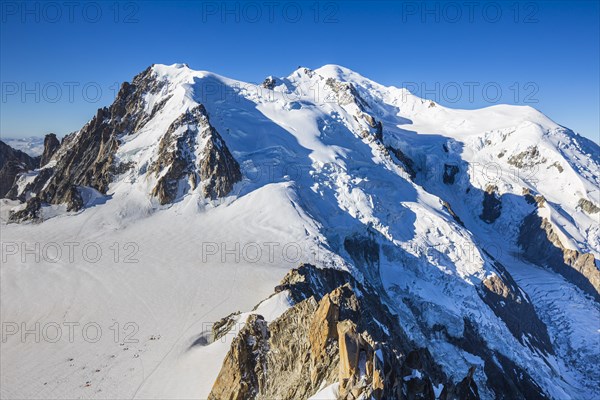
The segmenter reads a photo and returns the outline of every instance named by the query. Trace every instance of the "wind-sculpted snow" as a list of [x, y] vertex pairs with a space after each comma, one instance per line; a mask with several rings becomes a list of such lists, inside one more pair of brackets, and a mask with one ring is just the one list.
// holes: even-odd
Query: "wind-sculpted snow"
[[[67, 137], [43, 169], [21, 175], [13, 187], [17, 200], [2, 199], [2, 323], [97, 321], [107, 332], [113, 322], [136, 322], [140, 342], [126, 346], [106, 340], [92, 346], [83, 340], [34, 343], [11, 333], [2, 344], [2, 397], [32, 398], [36, 396], [122, 398], [208, 398], [239, 328], [208, 345], [207, 334], [215, 322], [234, 312], [235, 324], [246, 321], [253, 306], [268, 296], [287, 271], [303, 263], [344, 271], [378, 293], [392, 320], [398, 320], [412, 346], [425, 349], [454, 386], [464, 381], [483, 398], [595, 398], [598, 393], [600, 306], [584, 282], [595, 282], [600, 252], [599, 215], [600, 151], [597, 145], [582, 138], [530, 107], [496, 106], [478, 110], [453, 110], [413, 95], [405, 89], [383, 86], [343, 67], [300, 68], [285, 78], [270, 78], [258, 86], [178, 65], [154, 65], [123, 86], [114, 104], [102, 110], [79, 131]], [[105, 256], [90, 264], [88, 254], [52, 259], [22, 255], [23, 247], [44, 249], [50, 241], [61, 246], [75, 239], [83, 246], [96, 243]], [[540, 247], [566, 257], [559, 267], [519, 238], [527, 216], [545, 221]], [[255, 321], [256, 329], [280, 317], [291, 305], [277, 297], [262, 305], [265, 322]], [[562, 266], [583, 271], [574, 281]], [[35, 353], [38, 369], [30, 370], [33, 360], [22, 353]], [[333, 388], [330, 379], [312, 389]], [[247, 335], [234, 343], [252, 346]], [[140, 262], [120, 264], [125, 257]]]

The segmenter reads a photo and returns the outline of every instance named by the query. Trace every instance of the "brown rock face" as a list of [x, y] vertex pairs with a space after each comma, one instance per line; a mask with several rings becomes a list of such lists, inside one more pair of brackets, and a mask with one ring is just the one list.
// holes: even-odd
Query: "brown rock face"
[[333, 92], [339, 105], [344, 106], [351, 104], [357, 105], [359, 112], [354, 117], [357, 121], [362, 120], [366, 122], [371, 129], [368, 131], [359, 132], [364, 139], [370, 138], [380, 142], [383, 138], [383, 126], [381, 122], [376, 120], [372, 115], [367, 112], [368, 106], [367, 104], [352, 84], [348, 82], [342, 82], [332, 78], [328, 78], [325, 83]]
[[600, 207], [599, 207], [591, 201], [583, 198], [581, 198], [578, 202], [578, 207], [580, 208], [584, 211], [589, 214], [595, 214], [600, 212]]
[[40, 166], [44, 166], [49, 162], [60, 146], [60, 142], [59, 141], [54, 133], [50, 133], [45, 136], [44, 143], [44, 150], [40, 160]]
[[269, 333], [266, 322], [260, 315], [251, 315], [237, 337], [233, 340], [230, 351], [217, 380], [226, 384], [215, 385], [209, 396], [210, 400], [220, 400], [224, 399], [239, 400], [254, 398], [263, 390], [267, 379], [266, 370], [266, 357], [268, 350], [268, 343]]
[[319, 304], [309, 328], [310, 358], [311, 382], [313, 387], [323, 381], [323, 373], [327, 368], [330, 363], [330, 355], [327, 350], [334, 340], [338, 340], [337, 323], [339, 320], [339, 306], [332, 299], [330, 294], [327, 294]]
[[[157, 161], [151, 166], [150, 170], [160, 177], [151, 194], [158, 198], [161, 204], [171, 203], [177, 198], [181, 182], [194, 189], [199, 183], [203, 184], [203, 193], [206, 198], [215, 199], [227, 195], [232, 189], [234, 184], [242, 179], [239, 165], [232, 155], [218, 132], [211, 126], [204, 106], [200, 105], [187, 111], [171, 124], [159, 145], [159, 153]], [[196, 156], [197, 140], [199, 138], [206, 142], [201, 154], [197, 160]]]
[[338, 323], [337, 327], [338, 331], [339, 353], [340, 360], [339, 371], [340, 397], [345, 398], [359, 398], [361, 395], [367, 398], [373, 397], [377, 399], [381, 398], [385, 385], [382, 366], [383, 360], [377, 358], [374, 347], [369, 335], [365, 333], [361, 334], [356, 331], [357, 327], [353, 321], [346, 320]]
[[[321, 270], [311, 265], [303, 265], [286, 276], [276, 291], [288, 290], [295, 304], [278, 318], [267, 325], [260, 316], [252, 315], [233, 343], [208, 399], [305, 399], [316, 393], [321, 386], [340, 383], [340, 399], [372, 398], [379, 399], [434, 399], [433, 382], [444, 385], [449, 395], [442, 399], [455, 399], [458, 388], [443, 374], [426, 349], [417, 348], [407, 337], [397, 319], [381, 301], [377, 291], [356, 281], [346, 272], [334, 270]], [[468, 384], [474, 386], [477, 394], [476, 386], [472, 380]], [[257, 321], [262, 321], [258, 330]]]
[[518, 168], [532, 168], [547, 161], [546, 158], [542, 157], [537, 146], [530, 146], [524, 151], [517, 154], [513, 155], [508, 159], [508, 163]]
[[[11, 198], [23, 200], [36, 195], [42, 203], [57, 204], [67, 204], [69, 210], [75, 211], [85, 207], [79, 192], [82, 187], [90, 187], [105, 195], [115, 176], [126, 171], [131, 165], [121, 164], [117, 165], [115, 155], [123, 137], [138, 131], [163, 108], [170, 97], [166, 97], [154, 105], [151, 110], [146, 110], [146, 96], [159, 94], [167, 83], [156, 78], [151, 67], [135, 77], [131, 83], [123, 83], [112, 106], [98, 110], [96, 116], [79, 131], [67, 136], [60, 145], [54, 134], [46, 136], [42, 163], [46, 164], [53, 158], [57, 163], [50, 168], [42, 169], [36, 178], [22, 190], [13, 189], [10, 193]], [[180, 189], [194, 188], [201, 183], [204, 196], [211, 199], [222, 197], [231, 192], [233, 185], [241, 179], [240, 167], [217, 131], [211, 126], [205, 109], [201, 105], [183, 113], [168, 129], [159, 144], [158, 160], [149, 168], [159, 178], [151, 193], [162, 204], [173, 202], [178, 196]], [[9, 176], [19, 173], [12, 167]], [[198, 150], [200, 138], [204, 147]]]
[[[149, 68], [135, 77], [132, 83], [123, 83], [113, 104], [108, 108], [99, 109], [95, 117], [79, 131], [65, 138], [55, 167], [52, 168], [51, 177], [46, 177], [45, 186], [37, 194], [41, 201], [52, 204], [58, 204], [67, 203], [70, 210], [76, 210], [84, 204], [77, 200], [72, 188], [80, 186], [92, 187], [102, 193], [106, 193], [115, 171], [114, 159], [115, 153], [119, 145], [119, 137], [134, 132], [144, 125], [153, 115], [144, 112], [144, 96], [148, 93], [157, 93], [161, 88], [163, 83], [153, 78], [151, 68]], [[44, 141], [48, 146], [44, 151], [46, 158], [51, 155], [56, 143], [51, 136]]]

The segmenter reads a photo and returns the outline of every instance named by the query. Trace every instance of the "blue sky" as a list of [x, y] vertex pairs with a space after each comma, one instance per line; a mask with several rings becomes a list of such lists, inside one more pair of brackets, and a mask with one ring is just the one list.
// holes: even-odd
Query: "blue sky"
[[477, 108], [502, 103], [530, 105], [539, 109], [555, 121], [598, 142], [600, 131], [599, 111], [600, 107], [600, 14], [598, 1], [456, 1], [338, 2], [330, 1], [176, 2], [131, 1], [111, 2], [2, 2], [0, 76], [2, 87], [0, 118], [0, 136], [5, 137], [39, 136], [52, 131], [61, 135], [78, 129], [95, 114], [97, 108], [111, 103], [120, 82], [127, 81], [151, 64], [185, 62], [193, 69], [206, 70], [249, 82], [261, 82], [267, 75], [286, 76], [300, 65], [314, 68], [330, 63], [343, 65], [383, 84], [407, 87], [415, 93], [452, 107]]

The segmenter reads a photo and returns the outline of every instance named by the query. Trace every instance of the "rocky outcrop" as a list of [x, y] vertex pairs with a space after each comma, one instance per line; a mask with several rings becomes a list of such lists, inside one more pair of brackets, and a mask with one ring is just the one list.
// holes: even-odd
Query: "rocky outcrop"
[[210, 400], [219, 400], [223, 399], [240, 400], [260, 398], [260, 394], [265, 391], [268, 382], [267, 367], [267, 357], [269, 350], [269, 331], [266, 322], [262, 316], [252, 314], [248, 319], [238, 335], [234, 338], [230, 349], [217, 380], [220, 384], [214, 386], [209, 396]]
[[600, 212], [600, 207], [595, 204], [592, 201], [582, 198], [578, 201], [578, 207], [584, 211], [588, 214], [595, 214]]
[[444, 163], [443, 182], [448, 185], [454, 184], [456, 175], [457, 175], [459, 171], [459, 167], [457, 165], [445, 164]]
[[536, 205], [537, 208], [541, 208], [545, 206], [546, 200], [543, 195], [535, 195], [527, 188], [523, 188], [522, 192], [525, 199], [527, 203], [532, 205]]
[[[232, 155], [218, 132], [210, 125], [208, 115], [204, 107], [200, 105], [183, 114], [171, 124], [159, 145], [158, 157], [149, 170], [159, 178], [152, 192], [153, 196], [157, 197], [161, 205], [173, 202], [178, 195], [179, 190], [182, 179], [187, 178], [187, 182], [182, 182], [194, 190], [201, 182], [204, 196], [211, 199], [215, 199], [227, 195], [232, 189], [234, 184], [242, 179], [239, 165]], [[205, 143], [203, 148], [199, 149], [198, 139]]]
[[441, 399], [458, 399], [461, 393], [473, 393], [474, 397], [461, 398], [479, 398], [471, 373], [458, 385], [453, 384], [445, 375], [426, 349], [419, 348], [409, 340], [395, 315], [383, 304], [377, 291], [368, 284], [361, 284], [345, 271], [320, 269], [310, 265], [304, 265], [297, 269], [290, 271], [275, 292], [288, 291], [295, 304], [268, 325], [261, 316], [252, 314], [233, 342], [208, 399], [306, 399], [328, 384], [339, 383], [341, 399], [373, 398], [378, 399], [435, 399], [434, 385], [442, 385], [444, 389]]
[[328, 87], [333, 91], [336, 96], [337, 102], [342, 106], [350, 104], [355, 104], [362, 112], [367, 106], [367, 104], [362, 98], [356, 89], [351, 83], [339, 81], [333, 78], [328, 78], [325, 82]]
[[276, 83], [276, 79], [271, 76], [268, 76], [263, 82], [261, 86], [266, 89], [273, 90], [275, 87]]
[[36, 221], [40, 220], [41, 203], [40, 198], [34, 197], [27, 201], [24, 208], [20, 210], [10, 213], [9, 218], [10, 223], [11, 222]]
[[26, 165], [18, 161], [12, 160], [5, 163], [4, 165], [0, 170], [0, 198], [8, 197], [7, 195], [10, 191], [13, 186], [19, 175], [29, 170]]
[[40, 192], [45, 186], [48, 181], [51, 177], [53, 173], [53, 168], [43, 168], [35, 172], [36, 174], [32, 181], [26, 184], [21, 188], [15, 183], [5, 197], [15, 200], [19, 200], [23, 202]]
[[362, 138], [372, 138], [378, 141], [383, 140], [383, 126], [381, 122], [377, 120], [370, 114], [367, 111], [369, 107], [367, 103], [360, 95], [354, 86], [348, 82], [341, 82], [333, 78], [328, 78], [325, 82], [326, 86], [332, 90], [339, 105], [343, 107], [349, 105], [355, 105], [358, 109], [358, 113], [353, 114], [356, 121], [363, 120], [370, 129], [359, 132]]
[[39, 159], [31, 156], [19, 150], [14, 149], [0, 140], [0, 198], [5, 198], [16, 181], [18, 176], [23, 173], [37, 168], [39, 164]]
[[235, 183], [241, 180], [242, 177], [239, 165], [230, 152], [222, 138], [215, 129], [211, 127], [209, 136], [199, 166], [199, 171], [200, 181], [204, 183], [203, 189], [203, 193], [205, 197], [213, 199], [223, 197], [230, 193]]
[[241, 313], [237, 312], [229, 315], [225, 317], [213, 324], [211, 331], [211, 341], [216, 341], [220, 339], [230, 331], [233, 327], [237, 320], [234, 317], [238, 316]]
[[49, 162], [60, 146], [60, 142], [59, 141], [54, 133], [50, 133], [45, 136], [44, 143], [44, 149], [40, 161], [40, 166], [44, 166]]
[[489, 185], [483, 193], [483, 204], [482, 213], [480, 214], [480, 218], [487, 223], [490, 224], [500, 217], [501, 213], [502, 205], [501, 200], [497, 197], [496, 193], [499, 189], [493, 185]]
[[449, 203], [444, 200], [441, 200], [441, 203], [443, 207], [452, 217], [458, 224], [464, 227], [465, 226], [463, 222], [460, 218], [454, 211]]
[[394, 147], [388, 146], [387, 149], [390, 152], [395, 156], [402, 165], [403, 169], [408, 173], [412, 181], [416, 178], [416, 174], [415, 165], [414, 161], [410, 158], [403, 152], [399, 149]]
[[520, 169], [522, 168], [529, 169], [534, 167], [547, 161], [541, 154], [537, 146], [530, 146], [524, 151], [511, 156], [507, 162], [512, 165]]
[[600, 302], [600, 273], [593, 255], [566, 248], [561, 241], [552, 224], [548, 219], [540, 217], [535, 209], [523, 221], [520, 227], [518, 242], [522, 249], [524, 259], [534, 264], [549, 268], [553, 270]]

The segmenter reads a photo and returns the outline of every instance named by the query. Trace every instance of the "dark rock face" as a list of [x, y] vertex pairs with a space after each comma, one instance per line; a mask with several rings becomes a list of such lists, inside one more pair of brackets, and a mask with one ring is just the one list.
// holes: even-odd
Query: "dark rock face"
[[453, 184], [454, 184], [455, 181], [455, 177], [459, 171], [459, 167], [455, 165], [448, 164], [444, 164], [443, 182], [448, 185]]
[[0, 170], [0, 198], [9, 197], [7, 195], [20, 174], [28, 171], [29, 169], [22, 163], [18, 161], [12, 160], [7, 162], [6, 162]]
[[7, 162], [12, 161], [16, 161], [24, 164], [30, 169], [35, 169], [39, 164], [39, 160], [19, 150], [14, 149], [2, 141], [0, 139], [0, 168], [2, 168]]
[[484, 280], [479, 290], [480, 296], [499, 318], [503, 320], [514, 337], [523, 344], [544, 355], [555, 354], [553, 349], [546, 325], [540, 320], [528, 296], [520, 288], [502, 264], [494, 259], [493, 263], [498, 275], [492, 275]]
[[53, 168], [44, 168], [40, 169], [38, 173], [32, 182], [28, 183], [23, 189], [19, 191], [17, 186], [13, 184], [13, 186], [7, 194], [6, 197], [15, 200], [26, 201], [29, 197], [33, 196], [41, 191], [48, 180], [49, 180], [53, 173]]
[[264, 81], [263, 80], [262, 87], [266, 89], [273, 90], [276, 84], [276, 79], [272, 77], [267, 77]]
[[204, 150], [204, 155], [200, 164], [199, 174], [201, 182], [205, 182], [203, 192], [206, 197], [213, 199], [223, 197], [231, 191], [235, 183], [241, 180], [242, 177], [239, 165], [233, 157], [221, 137], [215, 129], [211, 127], [209, 141]]
[[65, 196], [65, 201], [67, 205], [67, 211], [76, 211], [80, 210], [84, 207], [84, 203], [78, 188], [77, 186], [71, 186], [68, 190]]
[[54, 133], [50, 133], [45, 136], [44, 143], [44, 150], [40, 160], [40, 166], [45, 166], [56, 152], [60, 146], [60, 142], [59, 141]]
[[570, 282], [574, 284], [600, 302], [600, 272], [597, 267], [595, 259], [593, 255], [565, 248], [551, 223], [545, 218], [541, 218], [535, 210], [524, 219], [521, 225], [518, 239], [518, 243], [523, 250], [523, 257], [528, 261], [534, 264], [550, 268], [561, 275]]
[[515, 399], [523, 400], [536, 399], [547, 399], [549, 398], [543, 390], [531, 377], [528, 372], [522, 369], [508, 358], [499, 352], [490, 348], [480, 334], [472, 321], [468, 319], [464, 319], [464, 331], [462, 337], [457, 338], [452, 336], [442, 327], [439, 328], [439, 332], [446, 336], [449, 342], [462, 349], [483, 359], [485, 363], [484, 366], [484, 371], [487, 377], [487, 385], [494, 393], [496, 399], [508, 400]]
[[365, 267], [376, 268], [379, 263], [380, 256], [379, 255], [379, 245], [369, 237], [361, 235], [348, 236], [344, 241], [344, 247], [357, 265], [364, 265]]
[[379, 275], [380, 267], [380, 248], [378, 243], [370, 237], [362, 234], [355, 234], [344, 239], [344, 248], [348, 253], [356, 266], [360, 268], [361, 272], [367, 276], [373, 282], [378, 282], [380, 279]]
[[275, 292], [288, 290], [294, 302], [293, 306], [268, 325], [260, 315], [252, 315], [233, 342], [208, 399], [304, 399], [313, 395], [324, 385], [339, 383], [341, 399], [371, 398], [378, 399], [435, 399], [434, 384], [445, 386], [440, 399], [479, 398], [472, 372], [456, 386], [445, 376], [427, 349], [419, 348], [409, 340], [395, 315], [381, 301], [381, 297], [373, 287], [359, 283], [346, 271], [319, 269], [311, 265], [304, 265], [297, 269], [290, 271]]
[[403, 152], [400, 149], [389, 146], [387, 148], [402, 164], [403, 169], [407, 172], [412, 180], [416, 179], [416, 174], [414, 161], [410, 158]]
[[38, 220], [40, 218], [41, 202], [39, 198], [33, 197], [27, 201], [25, 208], [21, 210], [12, 213], [9, 217], [9, 222], [20, 222], [29, 220], [34, 221]]
[[[173, 202], [177, 196], [180, 183], [183, 178], [187, 177], [189, 186], [193, 189], [200, 183], [204, 183], [203, 194], [208, 198], [215, 199], [227, 195], [232, 189], [234, 184], [242, 179], [239, 165], [232, 155], [218, 132], [210, 125], [207, 113], [204, 106], [200, 105], [187, 111], [171, 124], [159, 145], [159, 153], [158, 160], [151, 166], [150, 171], [160, 175], [166, 168], [167, 172], [162, 174], [153, 190], [152, 195], [158, 198], [161, 205]], [[196, 159], [195, 151], [198, 134], [206, 143], [200, 158]]]
[[483, 208], [480, 217], [482, 220], [489, 224], [493, 223], [497, 219], [499, 218], [501, 214], [502, 204], [500, 199], [496, 197], [497, 187], [490, 185], [483, 194]]
[[17, 178], [19, 174], [35, 169], [39, 166], [39, 159], [30, 156], [22, 151], [14, 149], [0, 140], [0, 198], [4, 198], [10, 190]]
[[474, 400], [479, 399], [479, 394], [477, 386], [473, 378], [473, 375], [475, 371], [475, 367], [471, 367], [468, 374], [457, 386], [453, 395], [453, 396], [447, 392], [445, 387], [442, 392], [440, 398], [455, 398], [463, 400]]

